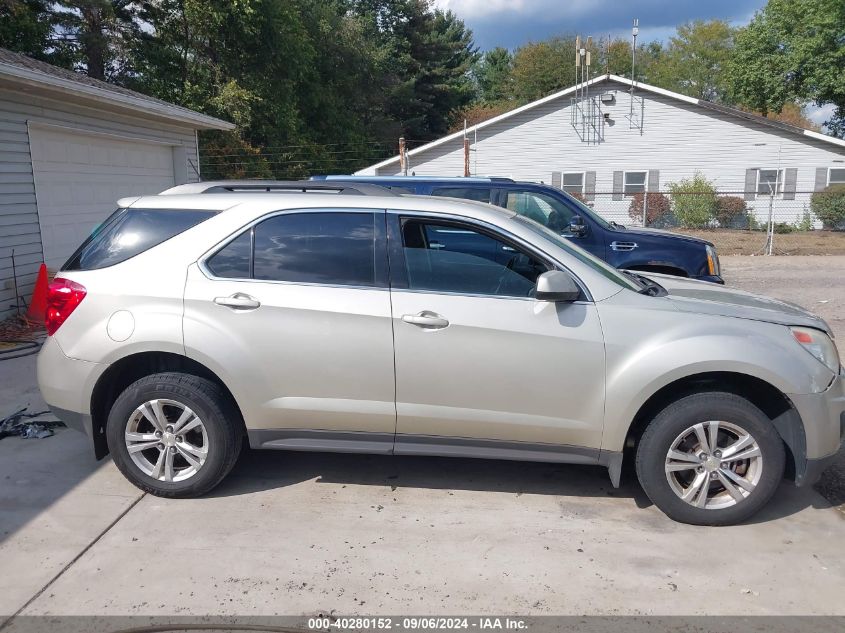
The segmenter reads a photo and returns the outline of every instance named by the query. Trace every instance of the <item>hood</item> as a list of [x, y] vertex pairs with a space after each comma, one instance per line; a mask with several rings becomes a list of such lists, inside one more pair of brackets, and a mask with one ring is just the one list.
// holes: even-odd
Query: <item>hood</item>
[[690, 235], [677, 233], [665, 230], [642, 227], [633, 227], [625, 226], [625, 229], [614, 229], [621, 234], [632, 236], [643, 235], [664, 238], [671, 238], [689, 242], [698, 243], [703, 245], [708, 244], [712, 246], [712, 242]]
[[820, 317], [797, 305], [788, 302], [709, 283], [667, 275], [648, 273], [646, 276], [663, 286], [668, 291], [668, 297], [676, 308], [683, 312], [714, 315], [747, 319], [792, 326], [803, 326], [824, 330], [832, 339], [833, 333], [828, 324]]

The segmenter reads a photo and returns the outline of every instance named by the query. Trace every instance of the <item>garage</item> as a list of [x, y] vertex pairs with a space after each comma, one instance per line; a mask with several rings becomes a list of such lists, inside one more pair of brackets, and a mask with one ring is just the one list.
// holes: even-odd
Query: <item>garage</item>
[[0, 48], [0, 319], [27, 309], [41, 263], [45, 262], [51, 271], [58, 269], [89, 233], [115, 209], [117, 199], [142, 194], [154, 194], [176, 185], [200, 180], [199, 133], [234, 130], [234, 124]]
[[115, 209], [115, 201], [121, 197], [155, 193], [174, 185], [174, 147], [167, 145], [46, 126], [30, 126], [29, 131], [34, 181], [37, 189], [38, 219], [40, 227], [44, 260], [51, 271], [60, 267], [87, 235]]

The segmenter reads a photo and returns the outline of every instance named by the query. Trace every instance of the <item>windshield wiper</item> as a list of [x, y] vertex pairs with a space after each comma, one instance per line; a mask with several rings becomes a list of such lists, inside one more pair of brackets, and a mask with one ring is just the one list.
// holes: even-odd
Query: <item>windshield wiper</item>
[[624, 274], [637, 281], [643, 287], [637, 292], [650, 296], [663, 296], [668, 294], [665, 288], [648, 278], [630, 271], [622, 270]]

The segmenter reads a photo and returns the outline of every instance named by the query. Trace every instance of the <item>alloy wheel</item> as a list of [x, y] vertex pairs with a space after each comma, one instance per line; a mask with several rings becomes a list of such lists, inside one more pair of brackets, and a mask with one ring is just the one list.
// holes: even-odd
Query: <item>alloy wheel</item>
[[763, 467], [763, 458], [759, 445], [752, 435], [736, 424], [723, 421], [705, 421], [689, 427], [677, 436], [666, 455], [665, 466], [666, 477], [674, 493], [685, 502], [697, 508], [710, 509], [720, 509], [730, 507], [742, 502], [752, 494], [761, 478]]
[[133, 411], [127, 422], [124, 437], [129, 456], [140, 470], [154, 479], [166, 482], [178, 482], [186, 480], [197, 474], [207, 459], [209, 442], [205, 424], [187, 405], [168, 399], [154, 399], [143, 403]]

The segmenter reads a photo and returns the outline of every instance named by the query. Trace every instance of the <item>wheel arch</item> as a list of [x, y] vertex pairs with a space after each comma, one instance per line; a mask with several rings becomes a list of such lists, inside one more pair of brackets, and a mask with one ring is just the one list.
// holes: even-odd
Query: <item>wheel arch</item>
[[186, 356], [170, 352], [156, 351], [144, 351], [125, 356], [113, 362], [97, 380], [92, 391], [90, 406], [92, 426], [92, 435], [95, 455], [98, 460], [107, 455], [109, 451], [106, 440], [105, 428], [111, 406], [123, 390], [137, 380], [149, 375], [165, 372], [178, 372], [204, 378], [218, 385], [223, 391], [230, 404], [238, 414], [238, 421], [244, 434], [246, 433], [241, 410], [230, 389], [218, 375], [204, 365]]
[[746, 399], [762, 411], [770, 420], [784, 443], [787, 454], [787, 477], [794, 478], [797, 472], [802, 474], [806, 460], [806, 440], [803, 422], [796, 408], [787, 395], [769, 382], [757, 377], [737, 372], [723, 371], [711, 371], [693, 374], [680, 378], [658, 389], [640, 406], [629, 425], [624, 444], [625, 461], [633, 453], [640, 437], [648, 424], [660, 411], [671, 403], [690, 394], [711, 391], [727, 392]]

